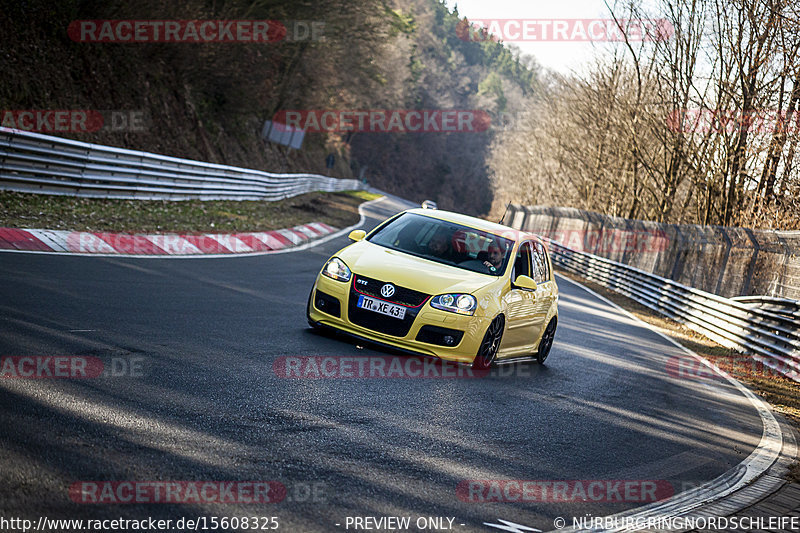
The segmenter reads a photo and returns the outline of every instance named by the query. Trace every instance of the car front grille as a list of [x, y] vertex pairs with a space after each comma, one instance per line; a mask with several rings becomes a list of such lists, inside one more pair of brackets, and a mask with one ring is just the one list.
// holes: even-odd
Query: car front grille
[[[355, 275], [351, 287], [348, 308], [348, 318], [353, 323], [371, 330], [390, 335], [400, 337], [406, 336], [410, 330], [418, 313], [430, 295], [424, 293], [395, 285], [395, 294], [390, 298], [384, 298], [380, 293], [380, 288], [388, 282]], [[357, 304], [360, 294], [364, 294], [374, 298], [405, 306], [406, 310], [405, 316], [402, 320], [375, 312], [358, 308]]]
[[394, 296], [387, 298], [382, 296], [380, 290], [387, 283], [392, 283], [354, 274], [353, 286], [357, 292], [376, 298], [408, 307], [419, 307], [429, 298], [428, 294], [399, 286], [393, 283], [395, 290]]

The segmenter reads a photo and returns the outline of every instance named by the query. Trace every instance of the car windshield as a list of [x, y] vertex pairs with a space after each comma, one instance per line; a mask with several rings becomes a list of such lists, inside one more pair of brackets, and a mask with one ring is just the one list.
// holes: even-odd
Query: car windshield
[[405, 213], [386, 224], [367, 239], [373, 243], [429, 260], [475, 272], [497, 276], [504, 272], [513, 246], [513, 241], [491, 233], [435, 218], [412, 213]]

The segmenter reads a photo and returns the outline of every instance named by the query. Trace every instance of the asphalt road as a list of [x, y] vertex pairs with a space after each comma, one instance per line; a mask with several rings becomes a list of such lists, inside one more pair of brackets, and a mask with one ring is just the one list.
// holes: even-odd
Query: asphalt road
[[[385, 378], [287, 379], [275, 374], [273, 365], [284, 357], [324, 355], [366, 357], [392, 354], [342, 338], [314, 334], [307, 326], [303, 308], [317, 269], [347, 240], [343, 237], [308, 250], [286, 254], [216, 259], [136, 259], [0, 253], [0, 356], [85, 356], [102, 360], [109, 374], [92, 379], [0, 379], [0, 517], [65, 518], [276, 516], [283, 531], [346, 531], [347, 516], [409, 516], [413, 532], [417, 517], [451, 517], [455, 531], [485, 530], [484, 522], [502, 518], [548, 531], [557, 516], [603, 515], [642, 505], [638, 500], [616, 503], [579, 501], [479, 503], [462, 501], [455, 492], [459, 482], [472, 479], [553, 480], [663, 480], [676, 493], [718, 476], [744, 459], [761, 439], [761, 422], [751, 404], [724, 381], [675, 378], [668, 370], [671, 358], [684, 356], [679, 349], [567, 280], [560, 279], [560, 325], [547, 366], [523, 363], [478, 379]], [[287, 488], [287, 497], [279, 503], [89, 504], [72, 502], [68, 491], [74, 482], [91, 480], [136, 481], [195, 480], [279, 481]], [[369, 208], [368, 228], [401, 207], [390, 199]]]

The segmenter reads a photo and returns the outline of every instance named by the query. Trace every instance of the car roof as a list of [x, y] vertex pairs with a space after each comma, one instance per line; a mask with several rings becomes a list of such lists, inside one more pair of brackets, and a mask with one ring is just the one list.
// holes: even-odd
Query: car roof
[[456, 223], [476, 229], [499, 235], [517, 241], [524, 239], [538, 239], [535, 235], [525, 232], [500, 224], [467, 215], [436, 209], [415, 208], [407, 210], [406, 212], [434, 218], [445, 221]]

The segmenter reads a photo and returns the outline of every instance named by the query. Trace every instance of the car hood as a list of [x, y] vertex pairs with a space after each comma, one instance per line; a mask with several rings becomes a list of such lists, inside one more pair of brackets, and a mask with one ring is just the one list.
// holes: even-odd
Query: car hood
[[349, 246], [337, 254], [355, 274], [393, 283], [397, 285], [429, 294], [438, 294], [452, 292], [471, 293], [498, 280], [498, 278], [446, 265], [373, 244], [367, 241], [362, 241]]

